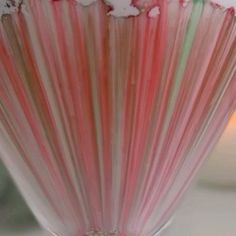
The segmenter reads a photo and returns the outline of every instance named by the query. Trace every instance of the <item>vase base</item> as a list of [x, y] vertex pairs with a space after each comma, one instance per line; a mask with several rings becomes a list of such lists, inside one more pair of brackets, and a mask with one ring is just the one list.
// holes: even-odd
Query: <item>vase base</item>
[[173, 218], [169, 218], [171, 219], [167, 221], [168, 222], [164, 224], [153, 236], [161, 236], [163, 232], [164, 233], [165, 232], [168, 227], [169, 229], [169, 225], [170, 226], [172, 222], [174, 217], [171, 217]]
[[[122, 232], [121, 235], [118, 231], [108, 232], [94, 230], [89, 232], [85, 235], [88, 236], [123, 236]], [[173, 217], [170, 220], [162, 226], [153, 236], [161, 236], [162, 234], [170, 225], [172, 223]]]
[[118, 232], [117, 231], [109, 232], [100, 231], [94, 230], [95, 231], [91, 231], [87, 233], [86, 232], [86, 236], [118, 236]]

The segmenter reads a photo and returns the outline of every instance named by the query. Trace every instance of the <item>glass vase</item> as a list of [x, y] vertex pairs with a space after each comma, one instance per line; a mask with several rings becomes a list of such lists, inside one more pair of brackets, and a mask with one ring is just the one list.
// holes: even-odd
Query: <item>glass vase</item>
[[233, 9], [224, 9], [218, 5], [209, 1], [194, 0], [190, 1], [137, 0], [132, 2], [128, 0], [113, 1], [67, 0], [0, 0], [0, 155], [26, 201], [42, 227], [57, 236], [93, 236], [97, 235], [124, 236], [153, 236], [165, 228], [196, 173], [218, 140], [236, 107], [236, 38], [235, 13]]

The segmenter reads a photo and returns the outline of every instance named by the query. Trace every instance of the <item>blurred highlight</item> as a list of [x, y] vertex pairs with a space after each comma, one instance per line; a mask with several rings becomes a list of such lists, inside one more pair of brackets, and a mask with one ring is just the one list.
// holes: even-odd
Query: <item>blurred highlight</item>
[[235, 112], [232, 117], [230, 121], [230, 126], [232, 124], [236, 125], [236, 112]]

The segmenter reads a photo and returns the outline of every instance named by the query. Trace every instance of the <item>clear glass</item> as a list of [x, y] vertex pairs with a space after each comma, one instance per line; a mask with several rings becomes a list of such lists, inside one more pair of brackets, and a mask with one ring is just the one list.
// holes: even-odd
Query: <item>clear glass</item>
[[0, 40], [0, 155], [25, 199], [41, 225], [54, 235], [61, 236], [108, 235], [131, 236], [151, 236], [162, 232], [196, 173], [222, 133], [236, 106], [236, 32], [234, 10], [225, 10], [216, 4], [201, 0], [185, 1], [159, 1], [148, 4], [138, 1], [131, 7], [136, 16], [114, 16], [117, 9], [123, 14], [127, 13], [127, 8], [107, 5], [102, 1], [98, 0], [85, 7], [74, 0], [29, 0], [1, 11]]

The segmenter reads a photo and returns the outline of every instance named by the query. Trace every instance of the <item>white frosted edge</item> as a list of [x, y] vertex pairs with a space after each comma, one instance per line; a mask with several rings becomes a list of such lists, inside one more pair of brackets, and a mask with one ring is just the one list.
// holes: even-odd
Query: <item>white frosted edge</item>
[[[108, 15], [119, 17], [121, 17], [136, 16], [140, 14], [142, 10], [138, 9], [135, 5], [132, 4], [132, 0], [100, 0], [102, 1], [109, 6], [111, 6], [112, 10], [108, 12], [107, 16]], [[210, 2], [218, 4], [223, 8], [236, 7], [236, 0], [207, 0], [205, 1]], [[151, 9], [148, 13], [149, 17], [158, 17], [156, 16], [160, 14], [160, 8], [157, 6]], [[99, 0], [75, 0], [85, 6], [87, 6]], [[192, 1], [190, 0], [184, 0], [182, 4], [184, 8], [185, 7]], [[151, 0], [147, 0], [146, 3], [150, 1]]]
[[7, 14], [11, 14], [18, 11], [20, 6], [21, 5], [23, 0], [0, 0], [0, 19], [3, 15]]
[[148, 13], [148, 16], [152, 18], [154, 18], [158, 16], [159, 14], [160, 16], [160, 8], [157, 6], [153, 7]]
[[[106, 4], [109, 6], [111, 6], [112, 10], [108, 12], [107, 16], [108, 15], [119, 17], [136, 16], [140, 14], [140, 13], [139, 9], [132, 5], [132, 1], [130, 0], [104, 0], [105, 4]], [[75, 0], [79, 3], [84, 6], [88, 6], [96, 2], [98, 0]]]
[[[139, 9], [132, 5], [132, 1], [130, 0], [104, 0], [105, 4], [106, 4], [109, 6], [111, 6], [112, 10], [108, 12], [107, 16], [108, 15], [110, 15], [119, 17], [136, 16], [140, 14], [140, 13]], [[75, 0], [79, 3], [84, 6], [88, 6], [96, 2], [98, 0]]]
[[[132, 0], [74, 0], [76, 1], [80, 4], [84, 6], [89, 6], [94, 3], [98, 1], [102, 1], [103, 2], [107, 5], [111, 7], [111, 10], [106, 14], [111, 16], [120, 17], [137, 16], [142, 12], [146, 10], [142, 9], [140, 9], [134, 5], [132, 4]], [[26, 11], [26, 7], [25, 2], [26, 4], [27, 0], [0, 0], [0, 19], [3, 15], [7, 14], [11, 14], [19, 11], [20, 10], [27, 13]], [[205, 1], [210, 2], [218, 4], [223, 8], [236, 7], [236, 0], [207, 0]], [[160, 14], [160, 10], [158, 6], [156, 6], [149, 10], [148, 15], [150, 17], [156, 17]], [[191, 0], [184, 0], [182, 4], [184, 5], [182, 6], [187, 6], [190, 1], [191, 3]], [[151, 0], [145, 0], [146, 3], [150, 1]], [[34, 1], [38, 1], [40, 0], [36, 0]], [[140, 0], [141, 3], [142, 0]]]
[[108, 15], [119, 17], [136, 16], [140, 14], [140, 10], [136, 7], [132, 5], [132, 1], [130, 0], [104, 0], [104, 2], [108, 5], [112, 7], [112, 10], [108, 12]]

